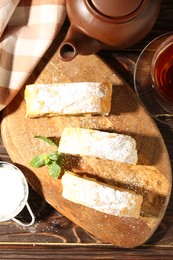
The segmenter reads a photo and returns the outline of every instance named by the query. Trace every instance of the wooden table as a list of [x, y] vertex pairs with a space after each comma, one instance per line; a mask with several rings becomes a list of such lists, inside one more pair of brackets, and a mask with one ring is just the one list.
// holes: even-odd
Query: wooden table
[[[165, 215], [157, 230], [148, 242], [138, 248], [132, 249], [119, 249], [114, 246], [102, 243], [74, 224], [55, 210], [49, 205], [34, 191], [30, 187], [29, 203], [36, 217], [36, 224], [32, 227], [20, 227], [11, 221], [0, 223], [0, 259], [75, 259], [150, 259], [173, 259], [173, 197], [172, 195]], [[154, 38], [162, 34], [173, 30], [173, 4], [172, 0], [163, 0], [159, 17], [152, 31], [140, 42], [131, 48], [122, 51], [110, 52], [101, 52], [97, 54], [114, 66], [121, 77], [133, 88], [133, 76], [135, 63], [142, 49]], [[172, 128], [157, 122], [159, 128], [167, 147], [170, 157], [173, 166], [173, 126]], [[0, 138], [0, 159], [9, 162], [11, 161]], [[52, 51], [54, 43], [48, 52]]]

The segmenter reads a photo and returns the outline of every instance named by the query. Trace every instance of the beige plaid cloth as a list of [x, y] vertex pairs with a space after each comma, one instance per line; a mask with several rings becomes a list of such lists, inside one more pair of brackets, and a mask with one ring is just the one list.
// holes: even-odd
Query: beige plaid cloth
[[66, 16], [65, 4], [65, 0], [0, 0], [0, 110], [2, 110], [13, 98], [24, 84], [31, 73], [60, 30]]

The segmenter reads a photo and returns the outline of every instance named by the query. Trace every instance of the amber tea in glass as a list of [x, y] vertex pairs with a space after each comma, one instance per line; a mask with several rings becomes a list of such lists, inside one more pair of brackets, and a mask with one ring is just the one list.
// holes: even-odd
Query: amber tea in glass
[[159, 46], [154, 55], [152, 60], [151, 67], [151, 73], [153, 84], [153, 86], [161, 98], [165, 101], [169, 103], [169, 105], [173, 105], [173, 36], [170, 36]]

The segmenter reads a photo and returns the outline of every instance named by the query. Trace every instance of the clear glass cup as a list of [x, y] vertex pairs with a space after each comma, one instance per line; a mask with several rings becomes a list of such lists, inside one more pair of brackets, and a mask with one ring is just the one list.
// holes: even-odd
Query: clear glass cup
[[173, 125], [173, 32], [169, 32], [158, 37], [149, 43], [140, 54], [136, 63], [134, 75], [134, 79], [135, 89], [137, 94], [139, 98], [146, 107], [149, 113], [156, 119], [161, 122], [169, 125]]

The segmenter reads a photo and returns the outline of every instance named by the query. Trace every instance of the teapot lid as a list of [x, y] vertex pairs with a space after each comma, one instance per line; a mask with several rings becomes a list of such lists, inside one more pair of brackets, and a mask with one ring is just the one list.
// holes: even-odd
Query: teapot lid
[[129, 14], [133, 12], [140, 6], [143, 1], [144, 0], [130, 0], [132, 1], [126, 0], [91, 0], [92, 3], [97, 10], [104, 15], [111, 17], [121, 17]]

